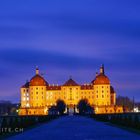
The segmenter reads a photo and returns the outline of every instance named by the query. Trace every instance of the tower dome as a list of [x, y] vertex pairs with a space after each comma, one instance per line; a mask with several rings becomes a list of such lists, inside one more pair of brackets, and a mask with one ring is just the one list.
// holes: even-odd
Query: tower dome
[[95, 78], [94, 83], [95, 85], [102, 84], [110, 84], [110, 80], [109, 79], [106, 75], [100, 74]]
[[35, 76], [31, 78], [29, 85], [32, 86], [47, 86], [48, 84], [43, 77], [39, 75], [39, 70], [40, 69], [36, 68], [36, 75]]
[[95, 85], [104, 84], [110, 84], [110, 80], [109, 79], [104, 73], [104, 66], [102, 65], [100, 69], [100, 73], [97, 75], [96, 73], [96, 77], [95, 80], [94, 80], [91, 82]]

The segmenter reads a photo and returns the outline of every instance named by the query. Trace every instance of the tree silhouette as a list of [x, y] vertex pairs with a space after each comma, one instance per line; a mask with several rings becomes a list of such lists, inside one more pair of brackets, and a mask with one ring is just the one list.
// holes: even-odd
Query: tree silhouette
[[66, 108], [66, 105], [64, 101], [60, 99], [58, 101], [57, 99], [56, 106], [57, 110], [61, 116], [62, 115], [63, 115]]
[[92, 113], [93, 111], [92, 107], [90, 106], [87, 99], [81, 99], [78, 104], [77, 107], [79, 111], [79, 113], [83, 115], [84, 114], [88, 113]]

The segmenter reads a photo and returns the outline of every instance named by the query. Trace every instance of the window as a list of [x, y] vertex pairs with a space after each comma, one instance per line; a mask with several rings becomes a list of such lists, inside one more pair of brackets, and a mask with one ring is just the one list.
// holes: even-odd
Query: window
[[104, 95], [102, 95], [102, 98], [104, 98]]
[[38, 92], [35, 93], [38, 94]]

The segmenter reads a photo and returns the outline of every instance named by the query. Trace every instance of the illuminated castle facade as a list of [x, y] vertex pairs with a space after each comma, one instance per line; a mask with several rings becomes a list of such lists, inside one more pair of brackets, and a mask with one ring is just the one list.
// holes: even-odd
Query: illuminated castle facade
[[71, 78], [62, 85], [49, 85], [47, 81], [39, 74], [39, 70], [37, 67], [35, 76], [31, 78], [30, 82], [24, 83], [26, 84], [21, 87], [21, 106], [19, 111], [19, 115], [47, 115], [48, 113], [48, 108], [52, 106], [52, 105], [56, 105], [57, 100], [61, 99], [65, 102], [68, 108], [72, 108], [72, 107], [76, 106], [81, 99], [87, 99], [89, 103], [94, 109], [96, 114], [105, 113], [119, 113], [123, 112], [123, 111], [122, 107], [116, 106], [116, 94], [112, 86], [111, 86], [109, 78], [105, 75], [104, 68], [104, 66], [100, 66], [100, 72], [98, 75], [96, 72], [96, 76], [94, 80], [89, 84], [80, 85], [78, 84]]

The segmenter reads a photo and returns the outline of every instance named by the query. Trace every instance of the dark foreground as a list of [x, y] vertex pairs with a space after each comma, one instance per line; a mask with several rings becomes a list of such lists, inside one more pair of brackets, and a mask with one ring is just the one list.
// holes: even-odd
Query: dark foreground
[[126, 131], [116, 127], [110, 126], [102, 122], [98, 122], [92, 119], [78, 116], [65, 116], [67, 117], [62, 117], [53, 121], [42, 125], [38, 127], [27, 131], [15, 136], [9, 138], [9, 140], [53, 140], [135, 140], [140, 139], [140, 135]]

